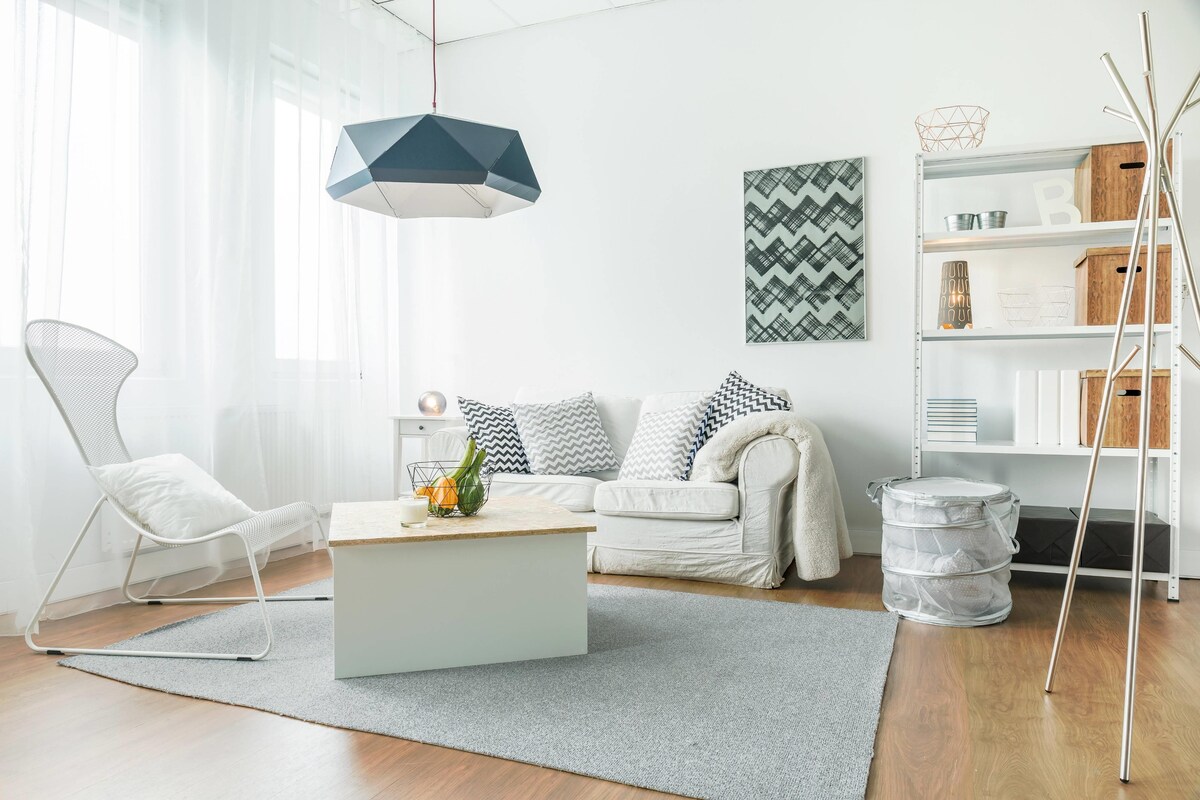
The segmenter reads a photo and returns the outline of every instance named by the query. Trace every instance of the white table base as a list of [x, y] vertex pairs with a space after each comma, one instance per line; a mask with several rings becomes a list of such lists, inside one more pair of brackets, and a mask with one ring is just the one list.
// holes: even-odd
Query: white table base
[[587, 648], [586, 533], [575, 533], [436, 541], [355, 545], [334, 548], [334, 673], [339, 678], [586, 654]]

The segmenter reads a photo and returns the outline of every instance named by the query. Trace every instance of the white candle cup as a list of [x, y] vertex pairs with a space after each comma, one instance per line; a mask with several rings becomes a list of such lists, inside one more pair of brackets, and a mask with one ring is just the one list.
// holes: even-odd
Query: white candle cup
[[400, 520], [403, 527], [425, 527], [429, 510], [427, 497], [403, 497], [398, 499]]

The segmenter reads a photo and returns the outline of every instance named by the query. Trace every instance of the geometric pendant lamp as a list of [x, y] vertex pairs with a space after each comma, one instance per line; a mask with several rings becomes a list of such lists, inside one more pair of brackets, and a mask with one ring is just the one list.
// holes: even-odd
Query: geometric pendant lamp
[[438, 217], [488, 218], [532, 205], [542, 192], [518, 132], [433, 113], [353, 124], [344, 126], [336, 149], [326, 189], [335, 200], [399, 218]]
[[445, 217], [489, 218], [530, 206], [542, 193], [518, 131], [437, 115], [437, 0], [431, 0], [432, 36], [433, 113], [344, 125], [333, 159], [326, 190], [335, 200], [398, 218]]

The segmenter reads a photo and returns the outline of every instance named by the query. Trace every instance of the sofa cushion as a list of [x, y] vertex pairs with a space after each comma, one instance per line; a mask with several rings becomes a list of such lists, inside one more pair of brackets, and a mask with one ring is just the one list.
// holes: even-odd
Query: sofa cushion
[[576, 475], [620, 467], [619, 463], [601, 423], [592, 393], [588, 392], [579, 396], [555, 403], [537, 404], [514, 404], [513, 408], [518, 430], [532, 473], [544, 475]]
[[709, 403], [688, 456], [686, 468], [680, 477], [685, 480], [689, 477], [696, 455], [706, 442], [722, 427], [735, 419], [757, 412], [766, 411], [790, 411], [792, 407], [789, 400], [746, 381], [735, 371], [731, 371], [714, 394]]
[[[713, 392], [695, 391], [678, 391], [647, 395], [641, 406], [641, 414], [661, 411], [691, 402], [696, 402], [705, 397], [706, 404], [712, 398]], [[791, 403], [791, 399], [789, 394], [785, 389], [773, 387], [762, 387], [767, 391]]]
[[693, 391], [679, 391], [647, 395], [642, 404], [641, 414], [655, 413], [691, 403], [698, 403], [703, 399], [706, 406], [711, 397], [713, 392]]
[[511, 473], [530, 473], [530, 466], [520, 438], [513, 412], [510, 407], [494, 406], [459, 396], [458, 400], [470, 437], [475, 439], [477, 445], [487, 451], [482, 470], [488, 473], [504, 472]]
[[492, 476], [490, 496], [535, 496], [551, 501], [572, 512], [589, 512], [594, 510], [594, 495], [596, 490], [603, 482], [596, 478], [581, 476], [535, 475], [497, 473]]
[[731, 483], [703, 482], [683, 482], [676, 480], [648, 481], [633, 481], [619, 480], [601, 484], [595, 488], [594, 508], [601, 515], [690, 520], [724, 520], [737, 518], [740, 510], [740, 498], [737, 486]]
[[687, 457], [697, 429], [707, 406], [707, 398], [702, 398], [676, 407], [654, 412], [646, 412], [641, 415], [629, 449], [622, 463], [620, 474], [621, 480], [678, 480], [686, 465]]
[[[595, 394], [594, 398], [602, 425], [618, 461], [623, 461], [634, 434], [642, 407], [642, 400], [636, 397], [613, 395]], [[534, 387], [522, 387], [517, 393], [514, 402], [521, 404], [554, 402], [584, 393], [586, 389], [572, 392]]]

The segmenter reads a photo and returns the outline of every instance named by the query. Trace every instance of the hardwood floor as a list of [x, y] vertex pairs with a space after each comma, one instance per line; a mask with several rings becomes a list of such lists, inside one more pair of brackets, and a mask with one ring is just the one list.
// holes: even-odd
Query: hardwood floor
[[[1187, 798], [1200, 797], [1200, 582], [1184, 582], [1181, 603], [1167, 603], [1160, 584], [1146, 584], [1132, 783], [1124, 787], [1116, 780], [1128, 593], [1122, 582], [1081, 579], [1055, 695], [1041, 691], [1060, 593], [1057, 577], [1020, 574], [1013, 577], [1015, 612], [1003, 625], [977, 629], [940, 628], [901, 622], [885, 693], [868, 798]], [[55, 666], [56, 658], [31, 654], [19, 638], [0, 638], [0, 798], [521, 798], [641, 799], [667, 795], [504, 760], [375, 735], [329, 728], [255, 711], [146, 690]], [[863, 609], [881, 609], [878, 559], [860, 556], [846, 562], [839, 577], [807, 585], [791, 576], [783, 588], [771, 591], [660, 579], [592, 575], [594, 582]], [[64, 643], [108, 643], [209, 608], [122, 606], [45, 625], [45, 631]], [[264, 577], [267, 591], [276, 591], [328, 575], [328, 559], [322, 552], [271, 564]], [[248, 592], [248, 581], [233, 581], [207, 593]]]

